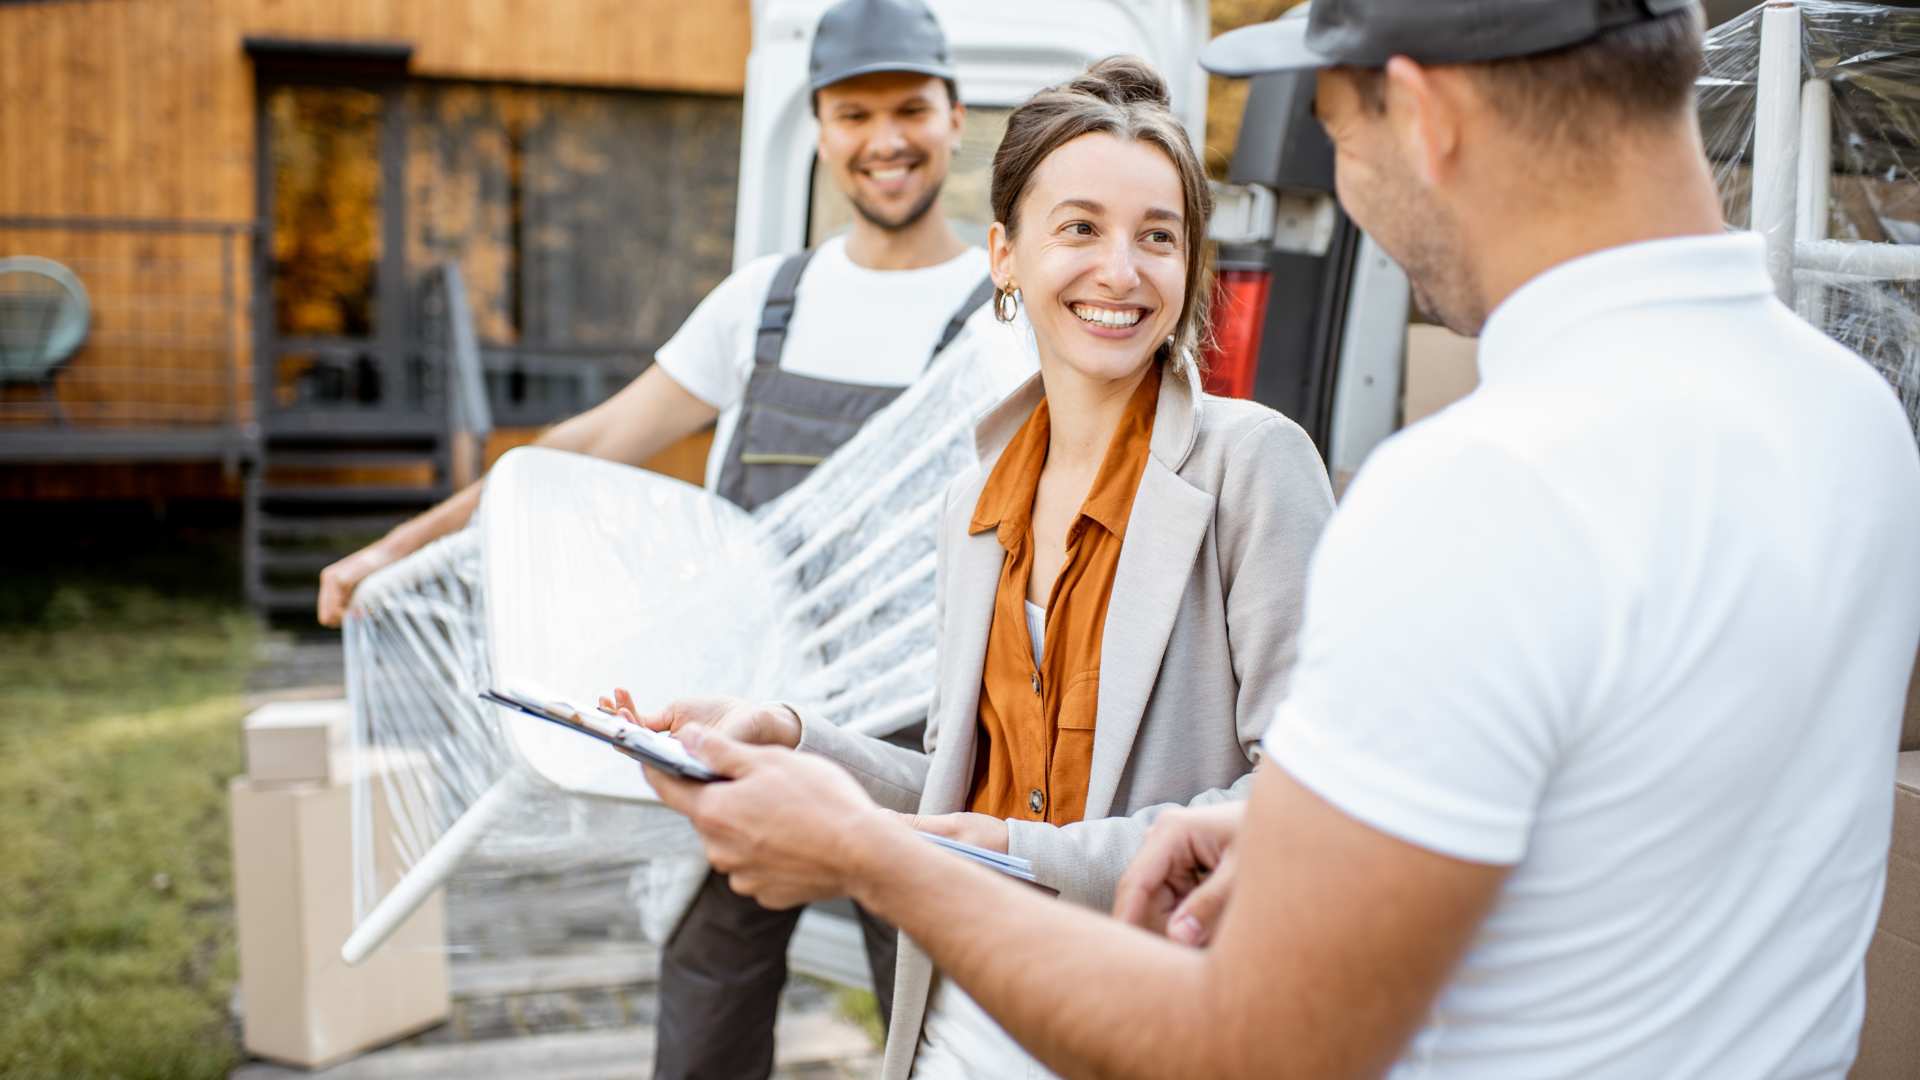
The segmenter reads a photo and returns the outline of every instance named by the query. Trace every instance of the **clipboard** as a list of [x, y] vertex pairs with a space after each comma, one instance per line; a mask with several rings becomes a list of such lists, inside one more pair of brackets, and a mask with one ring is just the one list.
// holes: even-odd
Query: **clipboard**
[[1058, 896], [1058, 891], [1039, 882], [1033, 872], [1030, 860], [1012, 855], [1004, 854], [921, 830], [915, 830], [918, 835], [937, 846], [968, 860], [1012, 877], [1053, 896]]
[[616, 715], [597, 708], [587, 708], [534, 684], [516, 679], [505, 688], [489, 689], [479, 695], [482, 699], [579, 732], [604, 742], [621, 753], [679, 778], [699, 782], [714, 782], [720, 779], [673, 737], [626, 721]]

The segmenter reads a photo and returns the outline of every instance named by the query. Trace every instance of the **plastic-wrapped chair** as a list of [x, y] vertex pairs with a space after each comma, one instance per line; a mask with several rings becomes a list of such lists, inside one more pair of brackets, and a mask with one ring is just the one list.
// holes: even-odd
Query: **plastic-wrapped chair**
[[90, 326], [91, 304], [85, 287], [67, 267], [52, 260], [30, 256], [0, 258], [0, 383], [37, 383], [56, 424], [65, 426], [66, 419], [53, 385], [58, 369], [84, 345]]
[[1920, 146], [1920, 11], [1861, 3], [1805, 0], [1759, 6], [1707, 34], [1697, 96], [1705, 141], [1730, 226], [1748, 226], [1765, 240], [1777, 293], [1801, 316], [1870, 361], [1896, 389], [1912, 421], [1920, 424], [1920, 184], [1914, 147]]
[[[362, 959], [490, 833], [510, 824], [517, 809], [542, 794], [636, 805], [655, 801], [638, 767], [587, 737], [479, 702], [476, 695], [495, 679], [524, 678], [582, 699], [627, 686], [644, 707], [696, 692], [787, 698], [817, 707], [835, 723], [882, 737], [924, 720], [932, 686], [936, 531], [942, 498], [950, 480], [975, 460], [971, 429], [979, 416], [1032, 373], [1031, 345], [1010, 329], [977, 319], [968, 333], [1008, 335], [991, 347], [954, 347], [800, 486], [751, 515], [700, 489], [626, 466], [537, 448], [511, 452], [494, 467], [477, 523], [372, 576], [360, 586], [346, 622], [348, 685], [359, 755], [405, 754], [414, 768], [362, 772], [355, 791], [357, 929], [341, 951], [350, 963]], [[407, 874], [396, 883], [373, 877], [373, 798], [388, 800]], [[667, 856], [698, 853], [690, 828], [663, 808], [648, 825], [654, 852]], [[631, 839], [598, 834], [591, 823], [544, 843], [586, 846]]]

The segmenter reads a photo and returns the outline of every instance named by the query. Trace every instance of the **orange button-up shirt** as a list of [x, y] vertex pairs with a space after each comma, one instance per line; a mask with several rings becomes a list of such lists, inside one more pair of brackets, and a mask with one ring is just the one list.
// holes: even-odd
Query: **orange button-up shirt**
[[1113, 581], [1133, 501], [1146, 464], [1161, 381], [1158, 365], [1145, 376], [1130, 400], [1079, 513], [1066, 534], [1066, 562], [1052, 586], [1046, 607], [1042, 663], [1034, 663], [1025, 605], [1033, 563], [1032, 508], [1050, 440], [1050, 411], [1044, 398], [1006, 448], [984, 486], [969, 527], [972, 535], [993, 528], [1007, 553], [997, 591], [984, 668], [971, 810], [997, 817], [1066, 824], [1082, 820], [1089, 786], [1096, 717], [1102, 637]]

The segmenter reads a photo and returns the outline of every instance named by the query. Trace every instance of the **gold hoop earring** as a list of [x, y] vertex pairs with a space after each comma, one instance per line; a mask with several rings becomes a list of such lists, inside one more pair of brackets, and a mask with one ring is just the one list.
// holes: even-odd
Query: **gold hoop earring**
[[1017, 290], [1009, 291], [1003, 289], [998, 292], [995, 298], [995, 308], [994, 313], [997, 320], [1006, 323], [1011, 323], [1017, 316], [1018, 311]]

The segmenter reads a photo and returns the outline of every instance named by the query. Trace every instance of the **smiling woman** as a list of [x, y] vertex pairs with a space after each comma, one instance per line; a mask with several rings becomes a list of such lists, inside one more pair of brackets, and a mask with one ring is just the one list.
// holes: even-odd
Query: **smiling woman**
[[[1101, 62], [1082, 77], [1034, 96], [1015, 111], [995, 159], [991, 200], [1000, 233], [1010, 248], [1031, 200], [1045, 217], [1040, 226], [1065, 240], [1067, 232], [1080, 250], [1098, 252], [1095, 223], [1074, 217], [1074, 210], [1100, 218], [1121, 209], [1092, 197], [1092, 189], [1065, 193], [1062, 177], [1102, 178], [1126, 200], [1152, 196], [1137, 208], [1141, 226], [1153, 226], [1134, 238], [1160, 257], [1146, 264], [1164, 272], [1175, 267], [1175, 287], [1156, 290], [1173, 304], [1148, 323], [1151, 330], [1170, 326], [1166, 351], [1154, 354], [1185, 366], [1197, 362], [1211, 290], [1211, 273], [1204, 259], [1195, 257], [1203, 245], [1214, 202], [1206, 175], [1184, 131], [1169, 110], [1168, 88], [1150, 66], [1133, 57], [1113, 57]], [[1067, 303], [1082, 320], [1107, 328], [1131, 328], [1141, 321], [1145, 308], [1089, 301]], [[1015, 280], [1002, 273], [996, 245], [996, 282], [1003, 294], [1022, 290]], [[1061, 197], [1058, 202], [1029, 199], [1036, 187]], [[1161, 336], [1130, 333], [1123, 337], [1158, 342]], [[1029, 276], [1027, 291], [1039, 282]], [[1028, 297], [1030, 319], [1036, 311]]]
[[[804, 749], [840, 762], [873, 798], [922, 830], [1030, 860], [1036, 879], [1067, 901], [1105, 910], [1122, 872], [1156, 817], [1172, 807], [1242, 798], [1250, 787], [1254, 748], [1286, 686], [1307, 559], [1333, 506], [1325, 468], [1299, 426], [1257, 403], [1204, 396], [1194, 364], [1209, 290], [1202, 244], [1211, 207], [1204, 175], [1157, 74], [1140, 60], [1120, 57], [1030, 99], [1012, 112], [993, 167], [990, 260], [1002, 319], [1024, 308], [1033, 330], [1041, 373], [985, 415], [974, 431], [981, 462], [948, 488], [940, 531], [936, 678], [923, 754], [839, 729], [810, 709], [698, 698], [638, 719], [657, 729], [712, 728], [744, 740]], [[884, 1074], [890, 1080], [1047, 1074], [968, 998], [903, 941]], [[737, 891], [778, 907], [807, 898], [751, 862], [751, 837], [769, 835], [792, 810], [731, 815], [661, 776], [655, 786], [708, 836], [708, 855]], [[743, 807], [763, 788], [752, 775], [712, 786]]]
[[[993, 199], [997, 220], [989, 235], [998, 314], [1008, 312], [1016, 295], [1033, 327], [1047, 396], [1022, 432], [1043, 456], [1031, 501], [1032, 563], [1026, 586], [1028, 602], [1049, 605], [1048, 590], [1069, 564], [1069, 532], [1108, 458], [1124, 449], [1115, 439], [1128, 407], [1159, 393], [1149, 378], [1152, 368], [1170, 368], [1193, 380], [1211, 275], [1200, 253], [1213, 202], [1203, 169], [1167, 104], [1166, 88], [1152, 68], [1133, 58], [1115, 56], [1068, 84], [1036, 95], [1015, 112], [995, 161]], [[1135, 448], [1142, 457], [1152, 426], [1150, 416]]]

